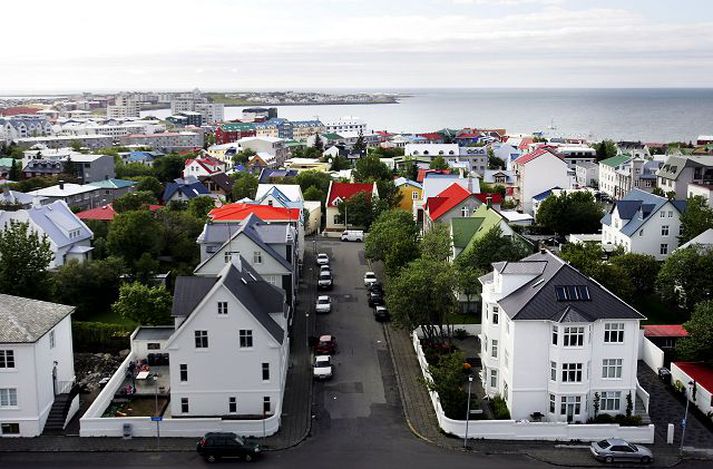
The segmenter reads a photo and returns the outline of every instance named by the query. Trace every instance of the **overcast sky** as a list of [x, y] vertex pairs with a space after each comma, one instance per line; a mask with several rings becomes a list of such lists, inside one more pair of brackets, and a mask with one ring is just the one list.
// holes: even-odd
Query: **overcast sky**
[[328, 88], [499, 87], [713, 87], [713, 0], [220, 0], [123, 0], [119, 2], [36, 0], [28, 2], [3, 2], [1, 6], [3, 46], [0, 50], [0, 93], [94, 90], [177, 89], [230, 90], [252, 88]]

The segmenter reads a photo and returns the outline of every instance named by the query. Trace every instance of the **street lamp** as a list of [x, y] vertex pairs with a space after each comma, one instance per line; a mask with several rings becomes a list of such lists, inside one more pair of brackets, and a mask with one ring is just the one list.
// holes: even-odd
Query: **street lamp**
[[[686, 392], [686, 405], [685, 410], [684, 417], [681, 423], [682, 429], [682, 433], [680, 447], [680, 454], [683, 454], [684, 443], [686, 427], [687, 427], [687, 418], [689, 409], [690, 400]], [[694, 382], [689, 380], [688, 385], [688, 389], [693, 390]]]
[[155, 387], [155, 406], [154, 419], [156, 422], [156, 436], [157, 450], [160, 446], [160, 422], [158, 410], [158, 401], [159, 377], [157, 373], [153, 373], [153, 379]]
[[471, 373], [468, 377], [468, 388], [467, 407], [466, 422], [464, 440], [464, 448], [468, 450], [468, 439], [469, 421], [470, 413], [471, 393], [471, 389], [474, 378]]

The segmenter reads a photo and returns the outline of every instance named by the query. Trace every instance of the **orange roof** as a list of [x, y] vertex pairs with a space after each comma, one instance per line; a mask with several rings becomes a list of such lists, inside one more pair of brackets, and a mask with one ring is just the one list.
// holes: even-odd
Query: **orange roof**
[[644, 333], [644, 337], [684, 337], [688, 336], [688, 332], [684, 329], [682, 325], [678, 324], [679, 325], [646, 325], [642, 326]]
[[434, 221], [474, 194], [456, 183], [453, 183], [447, 188], [435, 197], [429, 197], [426, 204], [430, 218]]
[[212, 220], [217, 222], [240, 221], [252, 214], [257, 215], [261, 220], [268, 221], [299, 221], [302, 215], [300, 208], [287, 208], [246, 203], [231, 203], [214, 209], [209, 212], [209, 216]]

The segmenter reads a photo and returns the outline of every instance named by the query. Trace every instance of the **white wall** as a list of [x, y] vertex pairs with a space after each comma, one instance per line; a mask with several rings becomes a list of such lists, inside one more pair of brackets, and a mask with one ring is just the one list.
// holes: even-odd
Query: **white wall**
[[570, 179], [567, 172], [567, 163], [554, 156], [543, 155], [534, 159], [526, 164], [520, 166], [519, 172], [519, 176], [522, 180], [522, 184], [520, 184], [521, 191], [519, 195], [519, 199], [525, 213], [532, 213], [532, 197], [556, 186], [565, 189], [569, 189]]
[[692, 392], [687, 384], [693, 380], [693, 379], [673, 362], [671, 364], [671, 374], [672, 384], [676, 383], [676, 381], [680, 381], [686, 388], [686, 395], [689, 400], [705, 414], [713, 411], [712, 401], [713, 397], [711, 391], [705, 389], [699, 384], [696, 385], [696, 397], [695, 402], [692, 397]]
[[664, 366], [664, 351], [662, 350], [647, 338], [643, 337], [643, 329], [641, 332], [641, 338], [639, 352], [639, 359], [642, 360], [655, 372]]

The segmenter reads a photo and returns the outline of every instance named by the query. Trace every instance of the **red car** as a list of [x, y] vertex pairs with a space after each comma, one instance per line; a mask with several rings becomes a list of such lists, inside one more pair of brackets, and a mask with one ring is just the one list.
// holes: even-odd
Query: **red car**
[[315, 347], [315, 354], [322, 355], [330, 355], [336, 353], [337, 349], [337, 345], [336, 338], [331, 335], [321, 335]]

